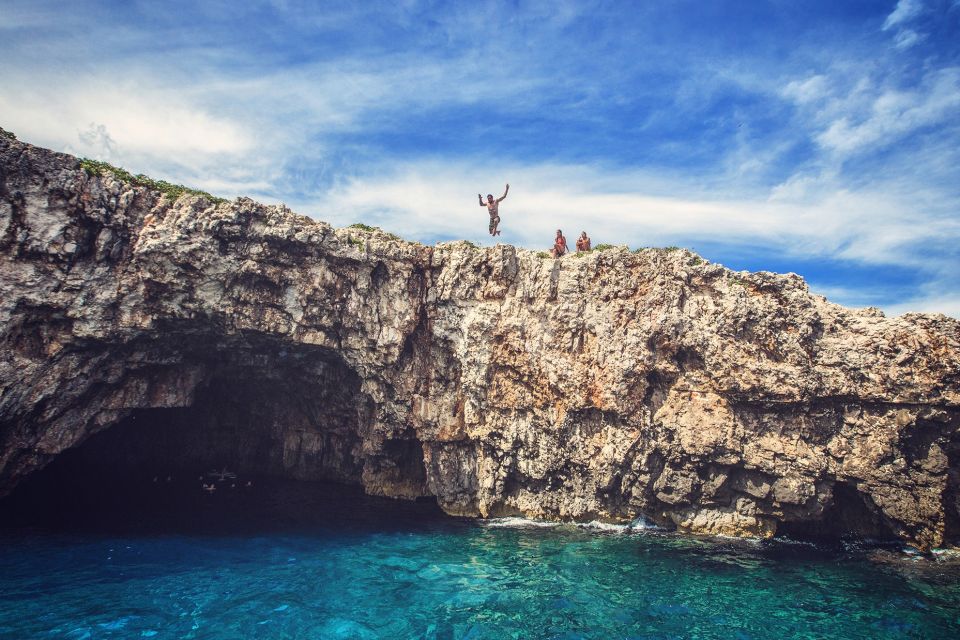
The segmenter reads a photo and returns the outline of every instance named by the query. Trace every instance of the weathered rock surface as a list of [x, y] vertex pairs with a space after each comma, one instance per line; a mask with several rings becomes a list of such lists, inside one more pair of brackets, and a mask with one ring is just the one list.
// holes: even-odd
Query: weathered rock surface
[[734, 272], [684, 251], [618, 249], [553, 260], [506, 245], [480, 249], [463, 242], [426, 247], [376, 232], [339, 228], [247, 199], [214, 206], [198, 196], [171, 201], [107, 175], [88, 177], [75, 158], [1, 138], [0, 157], [0, 494], [96, 432], [155, 434], [157, 454], [201, 462], [216, 455], [249, 469], [304, 478], [331, 478], [362, 484], [370, 493], [401, 497], [433, 496], [448, 513], [476, 516], [522, 515], [556, 519], [650, 519], [694, 532], [766, 536], [776, 532], [854, 531], [866, 535], [891, 534], [927, 549], [957, 540], [960, 450], [960, 323], [944, 316], [911, 314], [891, 319], [874, 310], [849, 310], [810, 293], [799, 276]]

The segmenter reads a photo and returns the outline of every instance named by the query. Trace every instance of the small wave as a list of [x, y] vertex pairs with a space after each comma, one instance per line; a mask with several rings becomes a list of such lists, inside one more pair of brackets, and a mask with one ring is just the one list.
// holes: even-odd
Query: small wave
[[631, 531], [660, 531], [664, 530], [662, 527], [645, 518], [642, 516], [637, 516], [628, 526]]
[[815, 542], [811, 540], [805, 540], [792, 538], [784, 536], [785, 537], [775, 537], [767, 540], [768, 543], [773, 544], [777, 544], [787, 546], [800, 546], [812, 548], [819, 548], [819, 545]]
[[542, 528], [573, 527], [593, 531], [611, 533], [635, 533], [647, 531], [661, 531], [662, 528], [641, 517], [627, 523], [616, 523], [597, 520], [586, 522], [562, 522], [537, 520], [514, 516], [510, 517], [495, 518], [486, 520], [480, 520], [481, 525], [491, 528], [513, 528], [517, 529], [532, 528]]
[[519, 517], [504, 517], [480, 521], [482, 525], [491, 528], [551, 528], [559, 526], [562, 523], [535, 520]]
[[938, 562], [960, 563], [960, 548], [936, 548], [931, 550], [931, 554], [933, 559]]
[[612, 523], [599, 521], [595, 520], [587, 523], [575, 523], [578, 528], [599, 531], [621, 533], [628, 533], [631, 529], [631, 523]]
[[636, 533], [665, 531], [664, 528], [641, 516], [627, 523], [614, 523], [598, 521], [594, 521], [586, 523], [577, 523], [577, 527], [609, 532], [626, 533]]
[[914, 547], [909, 545], [904, 545], [900, 550], [901, 557], [911, 561], [920, 561], [926, 559], [926, 554]]

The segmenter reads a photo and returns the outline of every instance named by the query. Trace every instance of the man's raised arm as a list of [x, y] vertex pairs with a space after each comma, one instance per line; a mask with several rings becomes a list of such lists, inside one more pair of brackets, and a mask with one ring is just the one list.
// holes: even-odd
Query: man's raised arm
[[504, 194], [496, 201], [499, 202], [506, 198], [509, 191], [509, 184], [506, 184], [506, 188]]
[[478, 194], [479, 204], [481, 207], [486, 206], [484, 202], [481, 194]]

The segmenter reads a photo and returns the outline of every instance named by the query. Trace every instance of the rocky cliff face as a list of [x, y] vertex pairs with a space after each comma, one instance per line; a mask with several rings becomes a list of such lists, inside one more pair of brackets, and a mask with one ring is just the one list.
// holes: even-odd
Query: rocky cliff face
[[108, 175], [86, 175], [76, 159], [0, 137], [0, 492], [10, 492], [21, 479], [101, 430], [114, 439], [98, 449], [119, 464], [133, 454], [191, 461], [226, 460], [249, 471], [361, 483], [369, 493], [408, 498], [433, 495], [448, 513], [475, 516], [523, 515], [551, 519], [648, 519], [694, 532], [746, 535], [851, 531], [869, 536], [893, 535], [927, 549], [957, 540], [960, 535], [960, 322], [942, 316], [908, 315], [890, 320], [875, 310], [848, 310], [812, 294], [797, 275], [735, 273], [684, 251], [618, 249], [553, 260], [507, 245], [479, 249], [463, 242], [424, 246], [372, 231], [341, 229], [247, 199], [216, 205], [193, 195], [172, 201]]

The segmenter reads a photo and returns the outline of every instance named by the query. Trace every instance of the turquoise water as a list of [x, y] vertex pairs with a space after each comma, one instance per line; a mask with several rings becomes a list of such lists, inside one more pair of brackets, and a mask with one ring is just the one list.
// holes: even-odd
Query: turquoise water
[[0, 638], [736, 638], [960, 638], [960, 571], [955, 564], [911, 558], [900, 551], [701, 539], [651, 531], [601, 531], [570, 526], [513, 528], [506, 520], [486, 525], [444, 517], [431, 505], [374, 500], [347, 489], [322, 485], [279, 484], [205, 494], [187, 486], [111, 501], [109, 488], [104, 488], [95, 506], [70, 499], [40, 517], [14, 508], [0, 528]]

